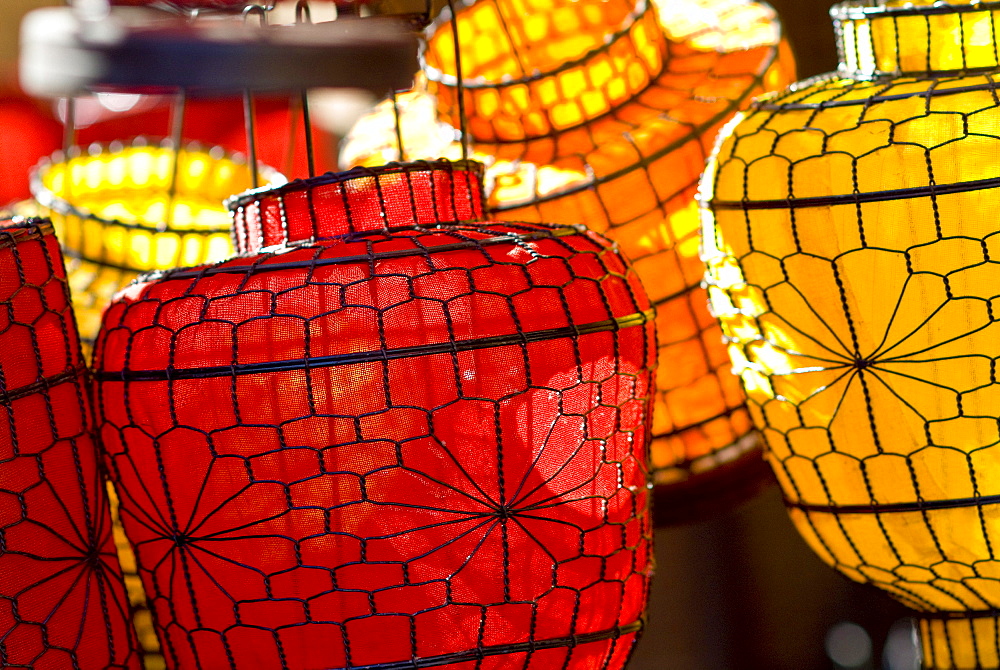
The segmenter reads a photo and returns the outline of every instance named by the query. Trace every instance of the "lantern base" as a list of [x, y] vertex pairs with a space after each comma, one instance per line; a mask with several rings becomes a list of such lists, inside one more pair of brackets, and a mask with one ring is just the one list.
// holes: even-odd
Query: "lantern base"
[[920, 630], [923, 660], [923, 668], [938, 670], [1000, 669], [1000, 611], [963, 613], [943, 613], [918, 618]]

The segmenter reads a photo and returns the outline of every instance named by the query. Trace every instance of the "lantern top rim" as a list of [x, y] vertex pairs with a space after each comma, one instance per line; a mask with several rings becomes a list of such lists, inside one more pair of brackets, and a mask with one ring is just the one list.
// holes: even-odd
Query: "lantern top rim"
[[934, 77], [951, 74], [995, 72], [1000, 68], [1000, 44], [994, 26], [1000, 18], [1000, 1], [993, 0], [951, 3], [927, 0], [904, 2], [897, 0], [849, 0], [831, 8], [839, 55], [838, 73], [844, 77], [855, 79], [908, 76], [919, 77]]
[[835, 20], [861, 20], [882, 17], [924, 16], [978, 12], [1000, 9], [1000, 1], [994, 0], [953, 3], [938, 1], [931, 4], [919, 5], [908, 2], [898, 5], [886, 5], [883, 0], [873, 0], [879, 4], [872, 4], [872, 0], [847, 0], [832, 6], [829, 11], [831, 17]]
[[268, 185], [246, 191], [231, 196], [224, 201], [224, 205], [232, 211], [264, 198], [279, 197], [302, 191], [308, 191], [316, 187], [343, 183], [362, 178], [393, 174], [404, 174], [416, 172], [453, 171], [465, 171], [482, 180], [485, 170], [484, 163], [470, 159], [452, 160], [443, 159], [409, 161], [405, 162], [391, 162], [381, 166], [373, 167], [357, 166], [345, 171], [333, 171], [312, 177], [294, 179], [285, 183]]

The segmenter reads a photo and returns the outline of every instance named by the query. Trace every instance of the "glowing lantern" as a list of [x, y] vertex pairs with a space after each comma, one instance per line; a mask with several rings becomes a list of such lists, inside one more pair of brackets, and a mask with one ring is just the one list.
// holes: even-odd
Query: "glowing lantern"
[[654, 347], [650, 307], [632, 271], [605, 239], [578, 227], [481, 222], [481, 165], [440, 162], [403, 164], [328, 175], [242, 196], [232, 201], [241, 256], [213, 265], [160, 273], [121, 292], [106, 314], [94, 357], [103, 436], [125, 523], [171, 667], [283, 667], [291, 669], [358, 667], [623, 667], [642, 624], [651, 565], [646, 455]]
[[994, 552], [1000, 537], [1000, 393], [994, 368], [1000, 352], [997, 323], [1000, 240], [995, 214], [1000, 204], [995, 156], [1000, 148], [1000, 105], [994, 91], [998, 68], [995, 26], [1000, 14], [992, 4], [848, 3], [833, 9], [842, 56], [839, 73], [807, 82], [758, 103], [725, 132], [702, 187], [707, 204], [704, 244], [713, 307], [731, 341], [730, 353], [746, 389], [752, 414], [768, 441], [768, 457], [785, 491], [792, 519], [820, 557], [853, 579], [873, 583], [921, 612], [925, 665], [934, 668], [997, 668], [1000, 664], [996, 634], [1000, 604], [1000, 562]]
[[[696, 184], [717, 128], [754, 96], [791, 82], [791, 56], [779, 52], [780, 30], [772, 10], [749, 0], [669, 0], [657, 11], [644, 0], [586, 3], [561, 0], [473, 2], [457, 12], [469, 137], [474, 157], [489, 164], [487, 176], [495, 184], [487, 206], [499, 219], [580, 223], [609, 236], [632, 261], [657, 308], [660, 363], [654, 413], [652, 459], [655, 481], [677, 492], [707, 476], [758, 446], [738, 383], [731, 375], [720, 331], [705, 306], [707, 298], [699, 286], [705, 268], [698, 258]], [[342, 164], [374, 165], [397, 157], [400, 143], [407, 157], [457, 156], [456, 128], [459, 124], [453, 35], [446, 15], [430, 36], [424, 53], [427, 88], [400, 95], [395, 106], [400, 113], [398, 141], [393, 103], [387, 102], [355, 127], [342, 154]], [[682, 510], [663, 504], [657, 514]]]
[[0, 477], [0, 663], [6, 668], [77, 668], [81, 670], [139, 669], [122, 576], [111, 538], [111, 521], [94, 442], [85, 367], [77, 338], [61, 257], [50, 221], [18, 218], [0, 220]]
[[[32, 179], [32, 190], [42, 213], [51, 216], [64, 249], [75, 309], [84, 345], [88, 352], [100, 324], [100, 316], [114, 292], [143, 272], [219, 260], [232, 254], [229, 217], [222, 200], [251, 186], [252, 178], [246, 163], [217, 149], [202, 149], [193, 144], [177, 153], [168, 146], [147, 146], [140, 142], [129, 147], [114, 143], [105, 147], [95, 146], [85, 155], [66, 158], [60, 153], [38, 167]], [[277, 183], [285, 181], [282, 176], [268, 169], [264, 179]]]

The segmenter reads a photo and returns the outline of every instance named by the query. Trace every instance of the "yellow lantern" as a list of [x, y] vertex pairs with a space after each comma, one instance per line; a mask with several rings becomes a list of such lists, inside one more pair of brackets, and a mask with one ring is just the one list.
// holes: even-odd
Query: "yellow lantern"
[[[754, 96], [792, 81], [792, 58], [781, 46], [780, 29], [772, 10], [751, 0], [664, 0], [657, 9], [645, 0], [610, 0], [596, 4], [563, 0], [496, 0], [470, 3], [456, 12], [471, 157], [488, 164], [487, 179], [494, 185], [488, 203], [495, 217], [510, 220], [582, 223], [612, 238], [632, 261], [657, 308], [660, 365], [654, 417], [652, 455], [655, 482], [677, 492], [717, 469], [755, 450], [757, 444], [738, 384], [732, 377], [719, 330], [708, 311], [700, 284], [704, 269], [698, 257], [698, 213], [692, 197], [715, 131]], [[454, 128], [459, 127], [454, 36], [447, 13], [431, 33], [424, 51], [425, 75], [416, 89], [384, 103], [355, 126], [342, 151], [342, 165], [376, 165], [392, 160], [461, 155]], [[661, 504], [658, 516], [678, 508]]]
[[[252, 187], [252, 174], [245, 161], [218, 148], [206, 149], [193, 145], [176, 152], [169, 145], [153, 146], [140, 141], [127, 145], [94, 146], [83, 155], [57, 155], [37, 167], [32, 179], [32, 191], [42, 214], [53, 220], [66, 257], [68, 277], [82, 339], [87, 355], [99, 327], [101, 315], [112, 294], [143, 272], [222, 260], [232, 254], [229, 214], [222, 204], [223, 199]], [[268, 181], [283, 183], [285, 178], [270, 169], [265, 176]]]
[[784, 489], [790, 514], [803, 536], [825, 561], [856, 581], [873, 583], [919, 611], [926, 668], [1000, 668], [1000, 427], [1000, 386], [996, 370], [1000, 354], [1000, 167], [1000, 72], [998, 3], [908, 2], [849, 2], [833, 8], [842, 59], [839, 72], [796, 85], [781, 94], [761, 100], [725, 129], [701, 189], [705, 203], [703, 240], [712, 307], [720, 319], [755, 422], [767, 439], [767, 456]]

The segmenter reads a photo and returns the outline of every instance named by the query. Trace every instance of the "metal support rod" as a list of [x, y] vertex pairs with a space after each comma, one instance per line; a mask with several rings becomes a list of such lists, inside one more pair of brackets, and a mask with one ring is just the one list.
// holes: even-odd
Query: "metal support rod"
[[173, 222], [174, 205], [176, 199], [180, 165], [180, 156], [182, 149], [183, 133], [186, 111], [187, 94], [184, 89], [180, 89], [172, 107], [170, 139], [172, 153], [171, 166], [171, 172], [168, 190], [167, 207], [163, 227], [168, 229]]
[[[307, 89], [303, 89], [300, 94], [301, 100], [301, 110], [304, 126], [305, 142], [305, 146], [308, 168], [308, 176], [312, 177], [316, 176], [314, 146], [314, 140], [312, 130]], [[296, 7], [296, 24], [300, 24], [304, 23], [311, 24], [312, 20], [311, 11], [308, 0], [298, 0]]]
[[245, 131], [247, 137], [248, 161], [251, 172], [252, 187], [255, 189], [259, 187], [259, 177], [257, 155], [255, 136], [255, 126], [254, 101], [251, 91], [245, 90], [243, 94]]
[[451, 25], [453, 34], [455, 65], [456, 63], [456, 88], [458, 96], [458, 108], [461, 139], [462, 159], [468, 161], [469, 155], [467, 124], [465, 110], [465, 94], [462, 65], [457, 16], [453, 0], [447, 0], [449, 9], [451, 13]]
[[393, 107], [395, 123], [395, 131], [397, 146], [398, 159], [401, 163], [405, 161], [404, 143], [403, 142], [401, 122], [401, 113], [399, 107], [396, 90], [391, 90], [391, 98]]

